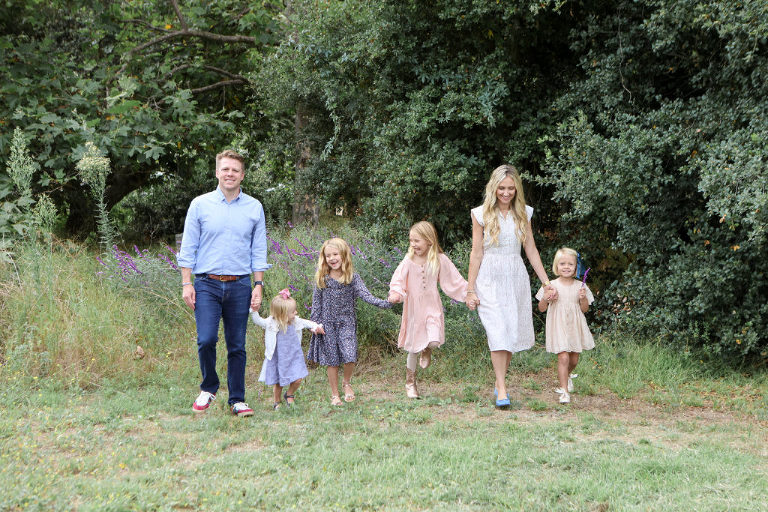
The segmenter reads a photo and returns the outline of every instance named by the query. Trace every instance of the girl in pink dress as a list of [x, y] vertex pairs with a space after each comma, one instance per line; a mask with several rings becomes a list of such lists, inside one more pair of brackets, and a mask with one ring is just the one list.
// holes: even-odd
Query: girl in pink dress
[[406, 374], [406, 394], [408, 398], [419, 398], [415, 376], [417, 362], [423, 368], [428, 367], [431, 361], [431, 351], [445, 342], [443, 307], [437, 286], [438, 282], [444, 293], [455, 300], [465, 302], [467, 290], [467, 283], [450, 260], [443, 252], [438, 242], [436, 230], [432, 224], [422, 220], [411, 227], [409, 238], [410, 246], [407, 254], [394, 273], [390, 283], [389, 303], [404, 302], [398, 347], [408, 351]]

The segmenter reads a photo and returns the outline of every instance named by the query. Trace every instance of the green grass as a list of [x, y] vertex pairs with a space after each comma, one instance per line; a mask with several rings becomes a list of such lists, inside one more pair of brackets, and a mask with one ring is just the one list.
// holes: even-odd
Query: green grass
[[372, 374], [358, 378], [359, 400], [336, 409], [328, 404], [325, 379], [316, 370], [298, 394], [299, 406], [271, 412], [268, 389], [250, 401], [257, 411], [253, 418], [233, 418], [225, 408], [225, 395], [203, 416], [191, 413], [194, 382], [177, 388], [171, 378], [161, 385], [125, 390], [112, 386], [89, 392], [63, 391], [40, 386], [31, 392], [15, 385], [0, 408], [0, 480], [0, 510], [167, 510], [186, 509], [231, 510], [237, 508], [319, 510], [334, 508], [342, 510], [764, 510], [768, 483], [764, 448], [765, 426], [749, 420], [714, 424], [691, 417], [681, 422], [674, 413], [660, 413], [648, 424], [631, 415], [617, 419], [604, 416], [600, 410], [588, 412], [529, 401], [515, 411], [495, 411], [487, 397], [464, 402], [469, 384], [455, 393], [407, 401], [398, 384], [382, 396], [382, 383]]
[[[447, 344], [435, 353], [432, 366], [418, 373], [423, 400], [414, 401], [404, 398], [404, 356], [392, 351], [394, 313], [382, 311], [384, 340], [362, 335], [361, 364], [354, 382], [359, 400], [339, 408], [330, 407], [324, 369], [315, 369], [299, 391], [297, 408], [271, 411], [271, 390], [255, 383], [262, 357], [261, 330], [249, 329], [248, 400], [257, 412], [253, 418], [237, 419], [227, 412], [225, 390], [209, 412], [197, 416], [190, 411], [199, 380], [192, 316], [181, 306], [177, 281], [151, 296], [95, 278], [99, 266], [91, 252], [64, 242], [53, 251], [24, 250], [17, 269], [0, 268], [0, 377], [3, 383], [0, 426], [0, 510], [235, 510], [239, 509], [356, 510], [681, 510], [766, 510], [768, 389], [767, 373], [707, 368], [695, 357], [650, 341], [605, 334], [597, 337], [597, 349], [583, 353], [571, 406], [557, 404], [555, 358], [540, 345], [513, 357], [509, 377], [511, 409], [501, 412], [492, 406], [493, 376], [482, 330], [467, 313], [452, 313], [446, 324]], [[373, 324], [379, 309], [363, 309], [364, 325]], [[225, 376], [225, 349], [219, 344], [219, 375]], [[133, 357], [137, 344], [145, 350], [144, 358]], [[277, 268], [272, 274], [276, 283], [282, 275]]]

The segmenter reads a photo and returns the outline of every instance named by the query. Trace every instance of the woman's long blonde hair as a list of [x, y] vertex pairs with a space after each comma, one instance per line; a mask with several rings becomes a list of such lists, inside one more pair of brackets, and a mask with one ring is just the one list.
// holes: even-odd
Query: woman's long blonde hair
[[[420, 221], [413, 225], [409, 232], [414, 234], [431, 244], [427, 256], [427, 266], [430, 272], [434, 275], [438, 275], [440, 267], [439, 255], [443, 252], [439, 244], [436, 230], [433, 224], [427, 221]], [[413, 258], [413, 249], [409, 247], [406, 258]]]
[[325, 248], [330, 247], [335, 248], [339, 253], [341, 257], [341, 267], [342, 277], [340, 282], [346, 285], [351, 283], [354, 273], [354, 267], [351, 258], [351, 251], [348, 244], [342, 238], [332, 238], [324, 242], [320, 250], [315, 277], [315, 283], [318, 288], [326, 288], [325, 276], [329, 274], [331, 270], [326, 260], [325, 253]]
[[485, 194], [482, 211], [485, 235], [491, 241], [491, 245], [498, 245], [498, 238], [500, 230], [498, 218], [499, 210], [497, 204], [497, 190], [501, 182], [508, 177], [514, 180], [516, 192], [511, 210], [517, 229], [517, 235], [521, 245], [525, 245], [526, 237], [527, 216], [525, 206], [526, 206], [521, 179], [518, 172], [512, 165], [505, 164], [494, 169], [485, 188]]

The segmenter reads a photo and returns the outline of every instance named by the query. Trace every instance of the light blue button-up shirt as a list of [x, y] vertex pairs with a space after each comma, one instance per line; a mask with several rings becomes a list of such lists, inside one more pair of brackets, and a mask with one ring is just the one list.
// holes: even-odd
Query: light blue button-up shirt
[[215, 191], [196, 197], [191, 203], [186, 217], [181, 247], [177, 257], [179, 267], [191, 268], [193, 274], [244, 275], [259, 271], [264, 271], [272, 267], [267, 262], [266, 228], [263, 207], [259, 201], [241, 191], [235, 199], [228, 203], [221, 189], [217, 187]]

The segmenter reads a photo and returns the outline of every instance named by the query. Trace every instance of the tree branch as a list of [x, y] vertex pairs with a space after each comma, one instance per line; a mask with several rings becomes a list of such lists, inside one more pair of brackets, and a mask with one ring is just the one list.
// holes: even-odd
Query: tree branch
[[122, 74], [128, 66], [130, 58], [136, 53], [155, 45], [173, 39], [182, 37], [192, 37], [210, 40], [227, 43], [240, 43], [257, 44], [258, 40], [254, 37], [237, 35], [222, 35], [205, 31], [187, 30], [189, 29], [171, 32], [142, 44], [128, 51], [125, 55], [126, 61], [117, 72], [115, 76]]
[[180, 10], [177, 0], [169, 0], [174, 9], [182, 27], [184, 30], [188, 30], [188, 26]]
[[240, 42], [245, 43], [255, 44], [259, 41], [254, 37], [238, 35], [225, 35], [217, 34], [205, 31], [199, 31], [187, 29], [171, 32], [142, 44], [128, 51], [126, 56], [130, 56], [147, 48], [171, 39], [183, 37], [193, 37], [221, 42], [227, 42], [236, 43]]
[[129, 19], [127, 20], [121, 20], [121, 22], [126, 23], [131, 23], [143, 26], [151, 30], [167, 34], [168, 30], [158, 27], [156, 27], [147, 22], [143, 20], [137, 19]]
[[235, 85], [241, 85], [247, 83], [241, 80], [225, 80], [199, 88], [194, 89], [190, 89], [191, 93], [195, 94], [209, 91], [217, 88], [230, 86]]
[[[247, 78], [241, 75], [229, 72], [229, 71], [216, 67], [208, 65], [204, 65], [199, 68], [215, 72], [228, 77], [235, 80], [240, 80], [244, 82], [250, 82]], [[167, 73], [165, 77], [169, 77], [185, 69], [197, 67], [195, 64], [183, 64], [174, 68]]]

